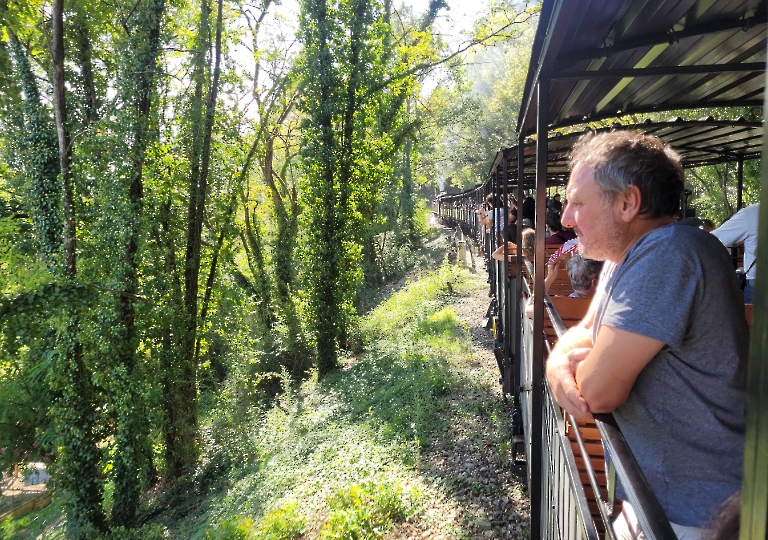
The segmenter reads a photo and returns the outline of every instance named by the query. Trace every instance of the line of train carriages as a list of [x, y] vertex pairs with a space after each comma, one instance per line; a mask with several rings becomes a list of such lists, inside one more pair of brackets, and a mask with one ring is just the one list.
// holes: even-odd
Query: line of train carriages
[[[547, 189], [567, 184], [569, 151], [583, 131], [578, 126], [636, 114], [701, 108], [722, 109], [722, 116], [734, 116], [734, 107], [764, 108], [768, 0], [543, 0], [517, 127], [518, 145], [498, 151], [486, 180], [473, 189], [436, 198], [433, 209], [448, 225], [459, 226], [490, 253], [497, 247], [495, 234], [483, 234], [476, 209], [490, 193], [523, 201], [528, 194], [536, 197], [535, 230], [544, 231]], [[524, 459], [531, 504], [531, 538], [554, 539], [615, 538], [610, 519], [616, 508], [615, 487], [620, 482], [648, 540], [677, 538], [611, 415], [596, 415], [593, 423], [577, 422], [556, 404], [542, 374], [546, 353], [559, 336], [584, 313], [586, 304], [553, 299], [544, 293], [544, 267], [548, 255], [543, 235], [537, 235], [533, 263], [518, 250], [510, 262], [489, 262], [491, 307], [503, 393], [514, 401], [514, 447]], [[741, 539], [765, 539], [768, 531], [768, 364], [768, 285], [762, 268], [768, 268], [768, 241], [758, 242], [756, 290], [752, 316], [748, 378], [747, 438], [742, 496]], [[629, 125], [612, 124], [602, 130], [630, 129], [655, 135], [679, 151], [686, 169], [720, 163], [736, 163], [739, 207], [742, 203], [743, 165], [746, 160], [759, 159], [765, 147], [763, 121], [716, 120], [711, 117], [695, 121], [645, 122]], [[758, 238], [768, 237], [768, 213], [761, 214]], [[525, 302], [534, 296], [533, 319], [524, 316]], [[762, 193], [768, 193], [768, 170], [763, 159]], [[522, 246], [520, 226], [516, 243]]]

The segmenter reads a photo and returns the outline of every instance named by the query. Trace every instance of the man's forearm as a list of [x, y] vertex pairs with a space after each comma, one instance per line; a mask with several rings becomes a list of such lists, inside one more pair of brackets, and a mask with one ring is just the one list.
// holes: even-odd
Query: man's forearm
[[592, 348], [592, 343], [591, 330], [580, 324], [568, 330], [557, 342], [550, 355], [551, 357], [560, 356], [575, 348]]

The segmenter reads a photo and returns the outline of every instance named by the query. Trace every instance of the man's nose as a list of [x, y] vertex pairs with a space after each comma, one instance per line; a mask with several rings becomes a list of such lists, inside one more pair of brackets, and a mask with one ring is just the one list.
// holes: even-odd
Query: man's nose
[[566, 209], [563, 213], [561, 217], [561, 223], [563, 227], [569, 228], [573, 228], [575, 225], [574, 217], [571, 205], [568, 205]]

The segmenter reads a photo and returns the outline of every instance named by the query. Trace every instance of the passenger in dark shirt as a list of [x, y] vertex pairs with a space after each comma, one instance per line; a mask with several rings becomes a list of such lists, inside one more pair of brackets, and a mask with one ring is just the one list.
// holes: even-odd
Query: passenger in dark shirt
[[535, 208], [536, 206], [534, 198], [528, 197], [522, 202], [522, 216], [524, 219], [528, 219], [535, 223]]
[[553, 198], [548, 202], [548, 210], [551, 212], [560, 213], [562, 209], [562, 204], [560, 200], [560, 194], [555, 194]]
[[560, 215], [556, 213], [550, 213], [547, 215], [546, 226], [550, 236], [546, 238], [545, 243], [547, 245], [559, 245], [564, 243], [571, 238], [564, 234], [562, 228], [560, 217]]

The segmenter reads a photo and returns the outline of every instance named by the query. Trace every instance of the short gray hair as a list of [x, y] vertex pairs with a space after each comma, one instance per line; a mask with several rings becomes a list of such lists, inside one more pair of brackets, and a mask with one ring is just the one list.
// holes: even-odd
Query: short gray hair
[[631, 185], [637, 186], [641, 194], [641, 205], [639, 213], [651, 219], [675, 215], [679, 209], [680, 198], [684, 189], [684, 174], [680, 156], [669, 146], [661, 142], [657, 137], [626, 130], [619, 130], [611, 132], [596, 134], [591, 133], [581, 137], [572, 150], [571, 159], [571, 168], [578, 166], [587, 166], [592, 170], [593, 176], [604, 201], [610, 202], [619, 194], [627, 192]]
[[589, 290], [593, 280], [598, 278], [603, 266], [603, 261], [597, 261], [590, 259], [584, 259], [581, 255], [575, 254], [566, 262], [566, 270], [574, 290], [583, 291]]

